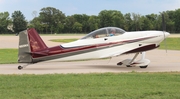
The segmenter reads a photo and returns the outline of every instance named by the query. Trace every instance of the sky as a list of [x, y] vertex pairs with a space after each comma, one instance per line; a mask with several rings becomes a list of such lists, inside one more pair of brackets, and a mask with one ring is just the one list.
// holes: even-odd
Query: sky
[[[121, 11], [122, 14], [130, 13], [134, 13], [142, 15], [146, 15], [154, 13], [155, 14], [159, 14], [159, 12], [170, 10], [175, 10], [180, 8], [180, 0], [0, 0], [0, 12], [4, 12], [8, 11], [11, 15], [14, 11], [21, 11], [29, 22], [31, 20], [36, 16], [38, 16], [38, 14], [42, 8], [47, 7], [53, 7], [63, 12], [66, 16], [76, 14], [77, 14], [98, 15], [100, 11], [105, 10], [116, 10]], [[34, 15], [33, 13], [34, 11]]]

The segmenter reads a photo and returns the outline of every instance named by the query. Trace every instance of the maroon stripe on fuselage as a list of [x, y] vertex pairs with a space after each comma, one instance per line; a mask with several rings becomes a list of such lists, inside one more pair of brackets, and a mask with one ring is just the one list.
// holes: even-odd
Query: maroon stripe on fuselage
[[48, 48], [47, 50], [43, 52], [45, 54], [34, 54], [32, 55], [34, 59], [35, 58], [41, 57], [43, 56], [47, 56], [59, 54], [64, 54], [72, 52], [75, 52], [73, 53], [80, 51], [92, 49], [107, 48], [105, 47], [113, 46], [122, 45], [135, 42], [144, 40], [156, 37], [157, 36], [152, 36], [154, 37], [139, 38], [141, 39], [128, 40], [116, 42], [105, 43], [101, 44], [86, 45], [84, 46], [67, 47], [57, 46]]
[[159, 47], [159, 45], [157, 46], [154, 44], [145, 46], [135, 49], [129, 51], [125, 53], [122, 54], [125, 54], [134, 53], [146, 51], [154, 49]]

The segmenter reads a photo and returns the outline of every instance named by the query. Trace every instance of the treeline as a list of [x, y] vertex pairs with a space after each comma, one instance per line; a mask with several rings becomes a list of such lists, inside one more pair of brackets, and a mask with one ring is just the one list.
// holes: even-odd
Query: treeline
[[[11, 19], [8, 12], [4, 12], [0, 13], [0, 33], [16, 33], [20, 31], [24, 30], [28, 28], [34, 28], [40, 33], [87, 33], [102, 27], [106, 27], [111, 26], [119, 27], [127, 31], [132, 31], [151, 30], [162, 30], [162, 18], [161, 14], [164, 13], [166, 26], [166, 31], [170, 32], [171, 33], [180, 33], [180, 9], [175, 10], [171, 11], [159, 12], [161, 13], [157, 14], [142, 15], [134, 13], [127, 13], [123, 15], [120, 11], [114, 10], [102, 10], [97, 16], [95, 15], [77, 14], [72, 15], [70, 16], [66, 16], [63, 12], [58, 9], [51, 7], [47, 7], [41, 9], [37, 17], [35, 12], [34, 15], [34, 19], [30, 21], [26, 21], [24, 16], [22, 12], [20, 11], [15, 11], [12, 14]], [[11, 31], [14, 30], [13, 32]]]

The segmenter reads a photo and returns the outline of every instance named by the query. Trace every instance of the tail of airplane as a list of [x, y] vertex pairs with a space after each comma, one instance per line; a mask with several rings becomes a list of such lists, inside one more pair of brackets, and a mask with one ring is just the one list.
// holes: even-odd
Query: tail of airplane
[[34, 28], [30, 28], [32, 29], [25, 30], [19, 33], [19, 47], [18, 58], [18, 62], [21, 63], [31, 63], [33, 62], [32, 53], [38, 52], [39, 51], [43, 51], [47, 49], [48, 49], [48, 48], [41, 38], [38, 34], [36, 30]]

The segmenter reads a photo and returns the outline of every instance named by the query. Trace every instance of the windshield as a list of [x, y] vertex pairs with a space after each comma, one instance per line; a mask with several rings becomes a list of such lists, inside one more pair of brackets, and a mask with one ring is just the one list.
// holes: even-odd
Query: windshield
[[125, 31], [119, 28], [115, 27], [105, 27], [107, 28], [103, 28], [93, 31], [85, 36], [86, 37], [80, 38], [83, 39], [91, 39], [100, 38], [113, 36], [117, 36], [122, 34], [126, 32]]

